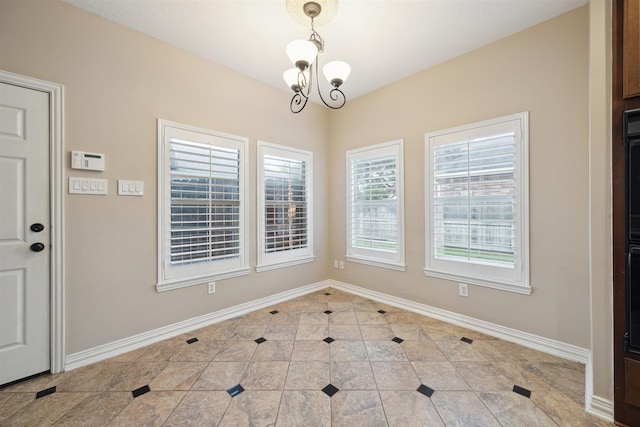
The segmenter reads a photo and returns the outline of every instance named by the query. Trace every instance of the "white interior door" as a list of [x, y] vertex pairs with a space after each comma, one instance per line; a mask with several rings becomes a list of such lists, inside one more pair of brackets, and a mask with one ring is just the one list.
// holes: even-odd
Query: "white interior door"
[[49, 164], [50, 118], [48, 93], [0, 82], [0, 385], [42, 372], [50, 370], [50, 337], [50, 205]]

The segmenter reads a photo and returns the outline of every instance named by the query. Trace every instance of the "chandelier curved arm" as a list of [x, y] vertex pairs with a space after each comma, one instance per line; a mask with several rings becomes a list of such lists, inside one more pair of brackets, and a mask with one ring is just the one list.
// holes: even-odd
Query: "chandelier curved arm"
[[290, 110], [294, 113], [298, 113], [304, 109], [309, 98], [305, 96], [304, 97], [302, 93], [298, 91], [293, 96], [290, 103]]
[[340, 109], [345, 105], [346, 101], [346, 97], [342, 91], [338, 87], [334, 87], [329, 93], [329, 97], [334, 105], [327, 103], [318, 88], [318, 92], [321, 99], [324, 104], [328, 107], [332, 109]]

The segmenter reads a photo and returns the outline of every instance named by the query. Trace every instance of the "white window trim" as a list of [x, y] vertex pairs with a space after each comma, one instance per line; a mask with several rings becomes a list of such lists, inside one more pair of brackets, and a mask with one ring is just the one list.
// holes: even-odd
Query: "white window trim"
[[[258, 141], [257, 148], [258, 152], [257, 195], [258, 216], [257, 233], [257, 261], [256, 271], [260, 272], [293, 266], [314, 261], [313, 216], [313, 152], [270, 143], [263, 141]], [[264, 178], [264, 155], [273, 155], [307, 162], [306, 174], [307, 208], [307, 233], [308, 244], [305, 248], [266, 254], [264, 237], [265, 231], [265, 201]]]
[[[425, 200], [425, 263], [424, 274], [428, 276], [472, 284], [523, 294], [530, 295], [532, 291], [529, 279], [529, 159], [528, 111], [507, 116], [425, 134], [425, 189], [427, 193]], [[433, 207], [433, 188], [432, 159], [434, 141], [438, 137], [491, 125], [506, 123], [519, 120], [520, 134], [521, 138], [516, 159], [516, 172], [519, 177], [518, 197], [519, 205], [516, 216], [516, 222], [520, 225], [516, 234], [516, 248], [521, 251], [520, 259], [520, 265], [515, 268], [514, 280], [506, 279], [497, 279], [485, 273], [483, 265], [464, 264], [454, 261], [434, 262], [432, 241], [433, 229], [431, 214]], [[441, 268], [438, 264], [452, 263], [446, 268]], [[458, 268], [460, 272], [451, 272]]]
[[[247, 275], [250, 271], [248, 264], [249, 231], [248, 224], [249, 213], [248, 204], [248, 152], [247, 147], [249, 139], [237, 136], [179, 123], [158, 119], [158, 281], [155, 288], [159, 292], [166, 291], [223, 279]], [[174, 276], [167, 273], [168, 269], [165, 267], [166, 259], [171, 256], [167, 244], [171, 229], [166, 227], [170, 217], [170, 204], [166, 196], [167, 191], [170, 191], [170, 176], [169, 149], [165, 136], [166, 132], [170, 128], [202, 134], [207, 137], [220, 138], [236, 142], [240, 153], [240, 247], [239, 258], [236, 266], [219, 271], [213, 265], [211, 271], [199, 274]]]
[[[399, 271], [405, 271], [405, 228], [404, 205], [404, 169], [403, 138], [388, 142], [351, 150], [346, 152], [346, 240], [347, 253], [345, 257], [347, 261]], [[389, 252], [386, 258], [383, 251], [368, 250], [352, 247], [351, 216], [352, 212], [351, 187], [352, 183], [351, 170], [351, 163], [352, 159], [376, 158], [393, 153], [397, 159], [396, 168], [397, 172], [396, 183], [396, 192], [398, 196], [397, 214], [398, 226], [398, 250], [394, 253]]]

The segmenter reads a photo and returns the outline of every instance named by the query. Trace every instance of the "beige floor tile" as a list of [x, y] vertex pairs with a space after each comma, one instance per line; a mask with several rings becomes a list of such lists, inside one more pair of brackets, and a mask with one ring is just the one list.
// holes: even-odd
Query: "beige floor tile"
[[366, 361], [354, 361], [349, 362], [331, 362], [331, 384], [341, 390], [375, 390], [377, 387], [370, 362]]
[[272, 341], [268, 340], [259, 344], [259, 345], [254, 354], [252, 361], [289, 361], [291, 357], [294, 341]]
[[478, 395], [487, 407], [502, 426], [525, 426], [548, 427], [556, 427], [556, 423], [550, 418], [528, 398], [525, 397], [511, 391], [503, 392], [479, 392]]
[[300, 313], [298, 312], [279, 311], [278, 313], [273, 316], [271, 320], [270, 325], [288, 325], [297, 327], [299, 323], [300, 317]]
[[172, 413], [163, 426], [164, 427], [189, 427], [212, 426], [217, 426], [222, 418], [231, 400], [231, 396], [225, 391], [190, 391], [184, 397]]
[[230, 340], [254, 340], [264, 336], [267, 325], [263, 323], [264, 324], [240, 324], [235, 328]]
[[318, 324], [299, 324], [296, 336], [296, 340], [315, 340], [313, 341], [321, 340], [329, 336], [329, 329], [328, 324], [324, 325], [325, 324], [316, 325]]
[[430, 398], [447, 427], [470, 427], [474, 426], [481, 427], [500, 427], [499, 423], [473, 391], [436, 391]]
[[396, 336], [393, 331], [389, 325], [360, 325], [360, 328], [362, 336], [365, 341], [383, 341], [390, 340]]
[[356, 426], [377, 427], [383, 427], [387, 425], [383, 408], [377, 391], [347, 391], [340, 391], [331, 398], [332, 416], [332, 427], [352, 427]]
[[250, 361], [253, 357], [258, 345], [255, 341], [223, 341], [218, 352], [213, 360], [216, 361]]
[[35, 393], [10, 392], [12, 393], [0, 393], [0, 422], [17, 412], [31, 403], [35, 400]]
[[357, 325], [358, 323], [356, 316], [354, 311], [336, 311], [329, 314], [329, 324], [340, 325]]
[[372, 311], [356, 311], [356, 317], [360, 325], [387, 324], [387, 321], [383, 314], [381, 314], [375, 311], [371, 312]]
[[211, 362], [204, 370], [192, 387], [193, 390], [212, 390], [225, 391], [231, 387], [240, 383], [249, 362]]
[[251, 362], [248, 367], [240, 383], [245, 390], [282, 390], [286, 379], [289, 362], [281, 361], [273, 361], [271, 362]]
[[85, 399], [90, 393], [73, 392], [75, 393], [58, 392], [38, 399], [33, 399], [30, 403], [0, 422], [1, 426], [14, 427], [23, 426], [27, 427], [36, 426], [47, 426], [51, 425], [69, 411]]
[[102, 426], [106, 425], [128, 405], [132, 402], [134, 398], [130, 392], [103, 392], [93, 394], [87, 397], [58, 420], [54, 425], [55, 427], [70, 426]]
[[411, 363], [420, 379], [421, 383], [435, 390], [469, 390], [470, 388], [464, 378], [457, 373], [455, 368], [451, 363], [446, 361], [442, 362], [419, 361]]
[[406, 361], [407, 358], [399, 343], [391, 341], [366, 341], [365, 344], [368, 355], [369, 361]]
[[69, 379], [74, 375], [81, 371], [81, 369], [90, 369], [86, 367], [58, 374], [44, 374], [36, 377], [29, 380], [13, 384], [0, 389], [0, 396], [4, 393], [10, 393], [21, 392], [28, 393], [32, 392], [35, 393], [41, 390], [56, 386]]
[[435, 341], [436, 345], [449, 361], [487, 361], [487, 359], [475, 349], [472, 345], [462, 341]]
[[167, 365], [163, 371], [149, 384], [150, 388], [155, 391], [164, 390], [189, 390], [202, 373], [204, 369], [208, 366], [208, 362], [174, 362]]
[[134, 425], [155, 426], [162, 426], [169, 416], [187, 393], [183, 391], [151, 391], [136, 398], [115, 417], [108, 425], [111, 427], [129, 427]]
[[447, 359], [444, 355], [432, 341], [405, 341], [400, 344], [409, 361], [446, 361]]
[[330, 345], [322, 341], [295, 341], [293, 351], [291, 357], [291, 361], [306, 361], [313, 360], [328, 361], [330, 358]]
[[389, 427], [411, 427], [415, 426], [434, 427], [445, 427], [438, 413], [430, 399], [424, 395], [415, 391], [380, 391], [380, 395]]
[[218, 427], [257, 427], [272, 426], [276, 421], [282, 395], [282, 391], [245, 391], [233, 398]]
[[335, 341], [329, 344], [330, 352], [330, 361], [359, 361], [368, 360], [367, 352], [363, 341]]
[[309, 427], [325, 427], [331, 425], [331, 408], [330, 399], [325, 393], [318, 391], [305, 390], [303, 391], [286, 391], [283, 393], [277, 420], [276, 427], [298, 427], [302, 426]]
[[198, 341], [191, 344], [184, 342], [179, 345], [178, 350], [170, 359], [171, 362], [209, 362], [214, 358], [221, 348], [221, 341]]
[[430, 337], [427, 334], [424, 330], [419, 324], [397, 323], [390, 323], [389, 325], [393, 332], [395, 337], [400, 338], [404, 340], [419, 341], [431, 341]]
[[328, 314], [321, 312], [302, 312], [300, 318], [299, 325], [328, 325]]
[[512, 390], [516, 380], [510, 376], [509, 372], [502, 368], [499, 363], [491, 362], [451, 362], [455, 368], [457, 373], [463, 377], [473, 390], [496, 391], [508, 391]]
[[351, 302], [341, 301], [331, 301], [329, 302], [328, 303], [328, 309], [334, 312], [335, 315], [335, 312], [353, 313], [355, 316], [354, 312], [354, 308], [352, 303]]
[[373, 371], [378, 390], [403, 390], [414, 391], [420, 386], [421, 382], [412, 366], [410, 362], [371, 362], [371, 367]]
[[297, 331], [297, 324], [272, 324], [267, 327], [264, 333], [263, 337], [268, 340], [273, 341], [292, 341], [295, 339]]
[[329, 336], [336, 340], [362, 340], [362, 337], [359, 326], [356, 324], [329, 324]]
[[306, 362], [290, 362], [288, 371], [284, 388], [287, 390], [320, 390], [330, 383], [330, 363], [325, 361], [308, 361]]
[[611, 424], [585, 413], [584, 406], [575, 402], [564, 394], [559, 392], [547, 392], [539, 393], [533, 392], [530, 399], [559, 425], [565, 427], [598, 427], [611, 426]]

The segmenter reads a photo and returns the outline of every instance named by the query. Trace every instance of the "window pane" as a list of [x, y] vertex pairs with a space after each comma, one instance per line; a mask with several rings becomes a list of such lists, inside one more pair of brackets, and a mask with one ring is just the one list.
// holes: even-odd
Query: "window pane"
[[264, 209], [265, 218], [264, 239], [264, 253], [272, 253], [307, 248], [309, 243], [308, 230], [308, 210], [307, 161], [291, 159], [270, 155], [264, 155], [264, 190], [265, 194]]
[[182, 265], [240, 257], [240, 154], [238, 150], [185, 141], [177, 139], [170, 139], [170, 187], [171, 191], [170, 248], [171, 265]]
[[398, 251], [398, 212], [397, 189], [397, 161], [395, 156], [385, 156], [364, 160], [356, 160], [351, 162], [351, 247], [394, 252]]
[[433, 236], [434, 254], [436, 258], [466, 260], [512, 267], [515, 263], [515, 229], [516, 225], [515, 210], [516, 192], [515, 169], [515, 137], [512, 133], [488, 138], [465, 140], [448, 144], [436, 145], [433, 150]]

